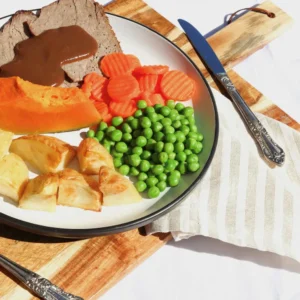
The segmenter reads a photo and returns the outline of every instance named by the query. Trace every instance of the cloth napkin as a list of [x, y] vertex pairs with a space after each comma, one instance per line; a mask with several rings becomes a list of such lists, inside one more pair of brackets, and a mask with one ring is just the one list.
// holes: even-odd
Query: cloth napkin
[[270, 251], [281, 255], [288, 256], [300, 261], [300, 133], [281, 123], [258, 113], [256, 115], [274, 140], [285, 150], [286, 158], [283, 167], [271, 167], [260, 156], [254, 140], [247, 131], [245, 126], [237, 112], [230, 101], [218, 92], [214, 90], [214, 94], [218, 108], [220, 129], [219, 134], [219, 139], [215, 154], [211, 164], [198, 186], [189, 194], [183, 202], [172, 211], [146, 227], [147, 233], [152, 234], [158, 232], [171, 232], [176, 241], [199, 235], [215, 238], [238, 246], [249, 247], [264, 251]]

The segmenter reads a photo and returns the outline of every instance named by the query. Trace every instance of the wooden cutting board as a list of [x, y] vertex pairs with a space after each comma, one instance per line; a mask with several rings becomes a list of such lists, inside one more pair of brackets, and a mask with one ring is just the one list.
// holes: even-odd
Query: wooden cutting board
[[[145, 236], [136, 229], [125, 233], [108, 236], [76, 241], [63, 240], [35, 235], [0, 225], [0, 253], [47, 278], [67, 291], [87, 299], [96, 299], [129, 272], [161, 247], [171, 239], [171, 234], [160, 234], [153, 236]], [[235, 65], [283, 33], [291, 25], [291, 18], [281, 10], [270, 2], [266, 2], [259, 6], [276, 14], [276, 18], [272, 19], [265, 15], [252, 12], [246, 14], [209, 38], [209, 42], [213, 47], [229, 74], [234, 83], [253, 110], [261, 112], [300, 131], [300, 125], [231, 69]], [[169, 38], [188, 54], [197, 64], [212, 86], [217, 87], [189, 43], [185, 35], [176, 27], [140, 0], [117, 0], [105, 7], [107, 11], [132, 19], [150, 27]], [[4, 271], [0, 269], [0, 299], [18, 300], [37, 299], [24, 289]]]

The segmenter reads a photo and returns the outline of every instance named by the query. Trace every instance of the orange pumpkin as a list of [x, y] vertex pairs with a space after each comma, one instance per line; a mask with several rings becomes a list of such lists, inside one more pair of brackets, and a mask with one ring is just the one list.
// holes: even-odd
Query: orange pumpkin
[[83, 91], [77, 88], [65, 88], [42, 86], [25, 81], [18, 77], [12, 77], [8, 78], [0, 78], [0, 129], [11, 131], [17, 134], [25, 134], [58, 132], [74, 130], [90, 126], [99, 122], [101, 118], [93, 104], [88, 98]]

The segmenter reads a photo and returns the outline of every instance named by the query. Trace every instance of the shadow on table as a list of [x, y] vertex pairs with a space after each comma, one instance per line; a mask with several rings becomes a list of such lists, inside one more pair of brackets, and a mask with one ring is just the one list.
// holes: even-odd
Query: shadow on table
[[187, 240], [183, 240], [178, 242], [172, 241], [167, 244], [173, 247], [185, 249], [196, 252], [203, 253], [207, 253], [214, 254], [218, 256], [224, 256], [233, 258], [239, 260], [248, 261], [260, 265], [272, 268], [281, 269], [296, 273], [300, 273], [300, 263], [293, 259], [286, 257], [281, 256], [270, 252], [266, 252], [260, 251], [250, 248], [240, 247], [233, 245], [214, 239], [206, 237], [200, 236], [196, 236], [198, 237], [193, 237]]

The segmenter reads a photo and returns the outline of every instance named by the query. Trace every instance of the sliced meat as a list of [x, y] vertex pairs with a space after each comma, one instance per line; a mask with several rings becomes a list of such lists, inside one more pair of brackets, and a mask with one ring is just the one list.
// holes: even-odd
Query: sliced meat
[[11, 19], [4, 25], [0, 34], [0, 66], [9, 62], [12, 61], [15, 55], [14, 50], [15, 45], [20, 42], [28, 38], [31, 34], [28, 28], [27, 22], [33, 22], [37, 18], [36, 15], [31, 12], [20, 11], [15, 13]]
[[63, 66], [63, 67], [69, 78], [76, 82], [81, 81], [86, 74], [93, 72], [101, 73], [98, 65], [99, 61], [104, 55], [115, 52], [122, 52], [120, 45], [109, 23], [102, 6], [92, 0], [59, 0], [41, 9], [39, 17], [35, 20], [28, 21], [29, 27], [31, 31], [34, 35], [38, 35], [47, 30], [65, 26], [76, 25], [80, 26], [92, 36], [95, 38], [99, 45], [99, 48], [96, 54], [90, 58]]

